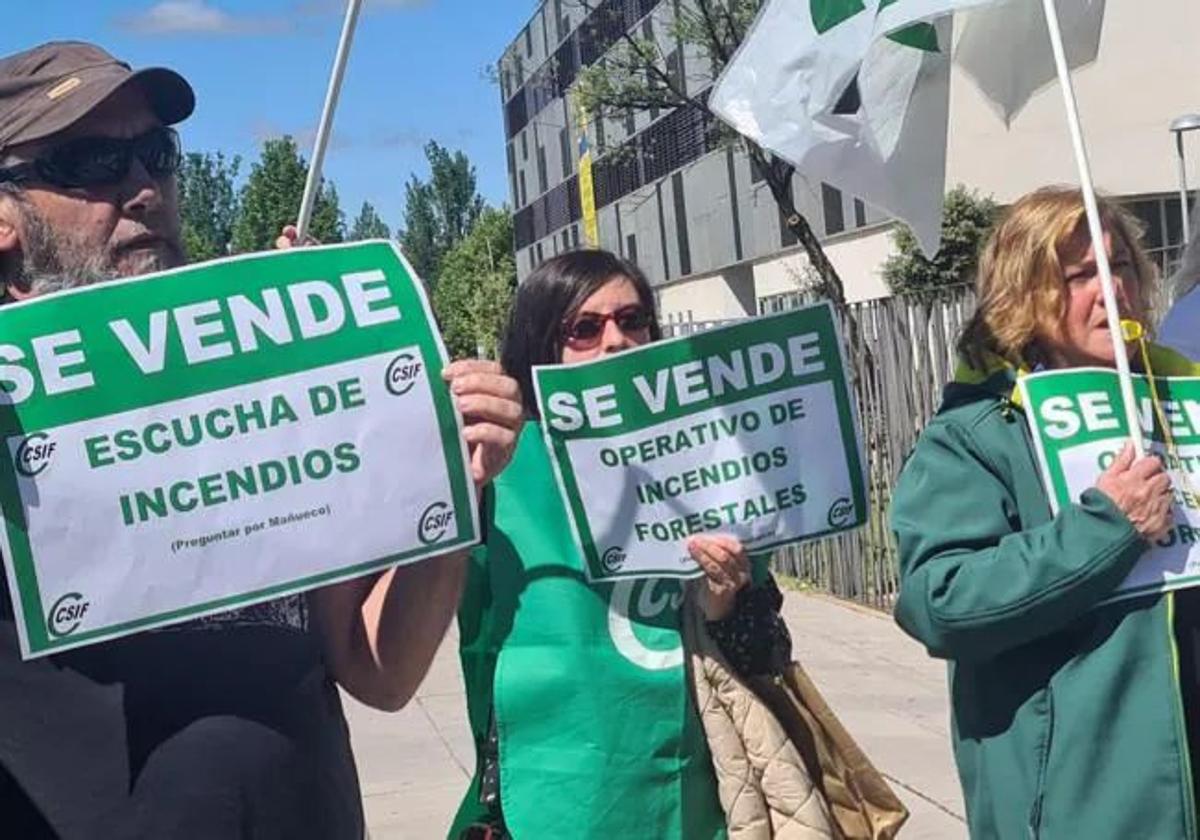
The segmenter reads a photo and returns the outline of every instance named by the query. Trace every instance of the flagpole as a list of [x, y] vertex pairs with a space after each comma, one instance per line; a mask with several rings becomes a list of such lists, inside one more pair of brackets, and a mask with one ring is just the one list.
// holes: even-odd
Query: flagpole
[[303, 243], [307, 233], [320, 183], [324, 157], [337, 104], [358, 17], [363, 0], [348, 0], [347, 9], [321, 118], [317, 132], [309, 170], [297, 222], [297, 242]]
[[1082, 132], [1073, 85], [1065, 53], [1055, 0], [1042, 0], [1057, 72], [1064, 101], [1096, 263], [1098, 268], [1110, 335], [1113, 344], [1120, 389], [1131, 439], [1137, 455], [1141, 457], [1145, 452], [1135, 400], [1132, 381], [1107, 250], [1104, 244], [1103, 228], [1095, 193], [1087, 151]]

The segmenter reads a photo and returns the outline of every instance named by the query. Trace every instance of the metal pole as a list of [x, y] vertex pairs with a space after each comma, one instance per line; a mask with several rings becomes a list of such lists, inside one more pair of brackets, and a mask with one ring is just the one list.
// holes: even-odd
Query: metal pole
[[1189, 238], [1189, 215], [1186, 164], [1183, 131], [1176, 131], [1175, 134], [1178, 158], [1182, 227], [1183, 244], [1187, 245]]
[[306, 237], [320, 183], [324, 157], [337, 104], [358, 17], [363, 0], [349, 0], [333, 68], [317, 133], [297, 223], [297, 241], [302, 244]]
[[1064, 100], [1095, 258], [1099, 272], [1108, 325], [1113, 346], [1121, 393], [1131, 440], [1139, 458], [1145, 453], [1126, 349], [1120, 323], [1119, 308], [1116, 299], [1103, 230], [1072, 82], [1065, 54], [1059, 22], [1054, 0], [1042, 0], [1058, 76]]

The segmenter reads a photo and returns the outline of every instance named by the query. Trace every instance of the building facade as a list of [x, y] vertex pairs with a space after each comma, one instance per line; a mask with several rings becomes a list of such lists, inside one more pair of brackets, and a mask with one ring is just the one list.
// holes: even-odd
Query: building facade
[[[733, 318], [765, 311], [810, 283], [809, 263], [782, 219], [768, 188], [742, 151], [717, 142], [703, 109], [687, 106], [664, 111], [652, 109], [588, 123], [600, 245], [633, 260], [648, 274], [658, 294], [663, 320], [670, 323]], [[544, 259], [581, 245], [584, 239], [578, 172], [580, 126], [572, 89], [581, 69], [596, 63], [627, 34], [657, 41], [666, 68], [693, 98], [703, 97], [713, 78], [706, 60], [685, 44], [671, 42], [671, 22], [682, 0], [545, 0], [506, 50], [499, 63], [518, 274], [522, 278]], [[1166, 264], [1182, 242], [1175, 145], [1166, 128], [1178, 114], [1200, 110], [1200, 56], [1189, 34], [1200, 30], [1200, 5], [1193, 0], [1156, 0], [1153, 15], [1137, 0], [1108, 0], [1099, 60], [1076, 73], [1077, 93], [1098, 186], [1127, 202], [1146, 226], [1148, 244]], [[946, 185], [965, 184], [1006, 203], [1041, 184], [1077, 182], [1060, 94], [1055, 84], [1040, 92], [1012, 124], [1007, 126], [956, 67], [952, 78]], [[820, 237], [853, 302], [887, 295], [880, 268], [892, 249], [890, 220], [859, 198], [797, 174], [791, 186], [796, 206]], [[1188, 164], [1200, 180], [1200, 134], [1190, 138]]]

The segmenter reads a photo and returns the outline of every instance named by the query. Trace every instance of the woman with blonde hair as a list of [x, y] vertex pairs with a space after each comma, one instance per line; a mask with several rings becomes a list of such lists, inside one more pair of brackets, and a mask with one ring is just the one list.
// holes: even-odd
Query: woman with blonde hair
[[[1040, 478], [1015, 382], [1028, 371], [1086, 366], [1114, 367], [1116, 359], [1081, 197], [1077, 189], [1043, 188], [1018, 200], [993, 232], [980, 259], [977, 309], [959, 341], [962, 364], [937, 413], [922, 434], [896, 485], [891, 515], [900, 550], [901, 589], [894, 617], [904, 630], [949, 664], [954, 748], [973, 838], [1183, 838], [1197, 835], [1189, 743], [1195, 687], [1193, 653], [1190, 595], [1153, 595], [1104, 604], [1152, 543], [1172, 526], [1171, 485], [1157, 457], [1135, 458], [1130, 445], [1076, 502], [1053, 514]], [[1146, 322], [1158, 279], [1141, 248], [1137, 226], [1119, 207], [1101, 200], [1104, 239], [1122, 317]], [[1192, 365], [1174, 352], [1150, 346], [1153, 372], [1162, 375], [1192, 374]], [[1135, 370], [1141, 355], [1123, 346]]]

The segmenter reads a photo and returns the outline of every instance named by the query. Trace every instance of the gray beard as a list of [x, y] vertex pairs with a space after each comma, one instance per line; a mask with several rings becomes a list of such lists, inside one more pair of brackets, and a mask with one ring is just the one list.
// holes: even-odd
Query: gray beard
[[23, 205], [23, 258], [16, 277], [12, 278], [18, 285], [28, 289], [32, 295], [37, 296], [85, 286], [115, 278], [116, 273], [101, 255], [85, 256], [68, 237], [54, 231], [41, 215], [27, 205]]
[[[5, 278], [6, 283], [27, 289], [34, 297], [84, 287], [118, 278], [119, 274], [109, 255], [90, 253], [67, 235], [53, 229], [40, 214], [26, 202], [20, 201], [24, 234], [22, 251], [23, 257], [13, 276]], [[149, 255], [133, 274], [148, 273], [172, 267], [156, 256]]]

